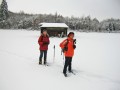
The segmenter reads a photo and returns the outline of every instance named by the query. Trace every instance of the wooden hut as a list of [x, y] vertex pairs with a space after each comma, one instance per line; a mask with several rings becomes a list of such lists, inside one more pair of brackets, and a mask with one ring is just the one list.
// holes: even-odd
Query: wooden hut
[[57, 37], [55, 36], [59, 37], [63, 37], [67, 36], [67, 34], [68, 26], [64, 23], [40, 23], [41, 33], [42, 33], [44, 29], [46, 29], [49, 35], [50, 36], [52, 36]]

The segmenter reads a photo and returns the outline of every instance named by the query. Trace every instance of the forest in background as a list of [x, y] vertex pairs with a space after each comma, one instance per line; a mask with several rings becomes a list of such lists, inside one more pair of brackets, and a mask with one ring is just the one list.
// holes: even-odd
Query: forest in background
[[0, 29], [23, 29], [34, 30], [38, 30], [40, 29], [40, 25], [39, 24], [44, 22], [49, 23], [66, 23], [69, 27], [69, 29], [74, 30], [76, 30], [86, 32], [120, 32], [120, 19], [116, 19], [112, 18], [101, 21], [100, 21], [96, 18], [91, 18], [91, 16], [74, 17], [74, 16], [69, 17], [65, 17], [61, 15], [56, 12], [55, 14], [28, 14], [22, 11], [21, 11], [18, 13], [12, 12], [8, 10], [8, 6], [6, 0], [3, 0], [1, 5], [0, 6]]

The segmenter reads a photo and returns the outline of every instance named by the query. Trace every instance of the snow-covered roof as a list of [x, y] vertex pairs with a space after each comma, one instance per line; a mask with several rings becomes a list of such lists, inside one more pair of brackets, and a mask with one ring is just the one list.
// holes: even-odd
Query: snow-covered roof
[[39, 23], [40, 27], [59, 27], [68, 28], [68, 26], [64, 23], [40, 23], [40, 25]]

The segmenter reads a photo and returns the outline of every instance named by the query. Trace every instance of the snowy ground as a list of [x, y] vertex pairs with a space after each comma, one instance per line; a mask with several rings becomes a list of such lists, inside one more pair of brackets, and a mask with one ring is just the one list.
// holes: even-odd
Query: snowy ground
[[[76, 75], [69, 74], [69, 77], [65, 78], [62, 73], [63, 65], [63, 60], [61, 55], [61, 51], [59, 47], [59, 43], [64, 39], [56, 38], [50, 38], [51, 43], [49, 46], [48, 57], [48, 61], [50, 65], [49, 67], [42, 66], [38, 65], [39, 51], [39, 46], [37, 43], [38, 38], [40, 33], [37, 31], [20, 31], [10, 30], [12, 31], [5, 30], [7, 31], [0, 30], [0, 90], [120, 90], [120, 35], [119, 33], [113, 34], [115, 33], [83, 33], [75, 32], [76, 36], [75, 37], [77, 40], [77, 48], [75, 51], [75, 55], [73, 59], [73, 69], [76, 74]], [[56, 45], [56, 58], [53, 64], [53, 46]]]

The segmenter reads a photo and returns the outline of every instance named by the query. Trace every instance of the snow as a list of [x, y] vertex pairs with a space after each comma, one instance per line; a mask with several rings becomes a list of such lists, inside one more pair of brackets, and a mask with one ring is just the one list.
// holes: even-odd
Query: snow
[[[59, 43], [65, 39], [63, 38], [50, 38], [51, 44], [50, 42], [48, 53], [48, 63], [51, 65], [47, 67], [38, 65], [39, 51], [39, 46], [37, 43], [38, 38], [40, 33], [39, 31], [34, 31], [14, 30], [0, 30], [0, 90], [120, 90], [120, 38], [120, 34], [118, 33], [85, 33], [75, 32], [75, 37], [77, 40], [77, 48], [75, 51], [75, 55], [73, 59], [73, 69], [76, 74], [76, 75], [69, 74], [69, 77], [65, 78], [62, 73], [63, 65], [63, 57], [61, 54], [61, 50], [59, 47]], [[56, 47], [56, 57], [54, 63], [53, 60], [53, 48], [54, 44]]]
[[40, 23], [41, 27], [59, 27], [68, 28], [68, 26], [64, 23]]

